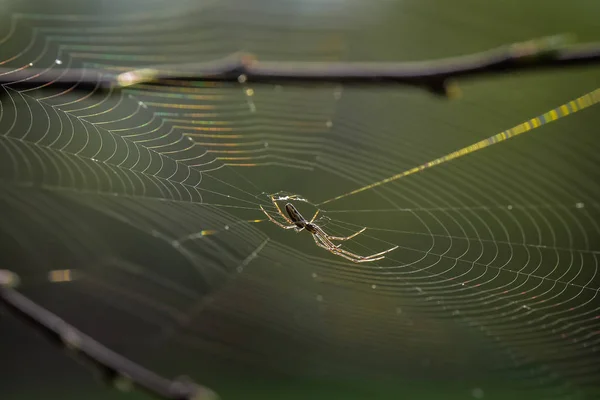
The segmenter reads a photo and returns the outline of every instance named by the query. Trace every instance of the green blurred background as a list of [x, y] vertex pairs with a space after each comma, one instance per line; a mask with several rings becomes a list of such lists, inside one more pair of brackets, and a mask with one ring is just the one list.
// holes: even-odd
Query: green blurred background
[[[418, 235], [379, 232], [384, 240], [428, 253], [416, 266], [417, 274], [388, 278], [385, 271], [336, 264], [312, 244], [262, 222], [254, 231], [224, 232], [222, 223], [264, 217], [259, 211], [228, 209], [227, 215], [170, 201], [129, 200], [116, 185], [111, 200], [88, 191], [86, 179], [48, 183], [47, 176], [26, 175], [10, 157], [34, 157], [16, 144], [2, 144], [2, 262], [23, 276], [23, 292], [106, 345], [167, 376], [187, 375], [215, 390], [224, 399], [397, 399], [588, 399], [599, 397], [598, 330], [598, 203], [598, 110], [591, 108], [526, 135], [418, 175], [331, 205], [329, 215], [355, 225], [422, 233]], [[0, 60], [17, 69], [31, 59], [45, 68], [57, 58], [74, 60], [71, 66], [126, 67], [165, 62], [211, 60], [243, 49], [267, 60], [413, 61], [467, 54], [518, 41], [562, 33], [574, 33], [580, 42], [600, 40], [600, 1], [359, 0], [71, 1], [0, 0]], [[287, 190], [318, 202], [405, 170], [502, 131], [598, 88], [600, 71], [592, 67], [567, 71], [499, 77], [463, 84], [463, 98], [453, 103], [407, 88], [344, 89], [342, 99], [333, 105], [333, 88], [290, 88], [254, 87], [257, 113], [241, 112], [226, 117], [240, 136], [266, 129], [298, 152], [282, 153], [288, 163], [323, 163], [310, 171], [273, 165], [218, 170], [203, 179], [206, 190], [239, 196], [239, 189], [261, 195], [248, 181], [269, 193]], [[5, 313], [0, 321], [2, 399], [69, 398], [103, 399], [146, 398], [143, 394], [118, 392], [99, 385], [87, 371]], [[221, 247], [227, 279], [202, 268], [213, 261], [201, 244], [182, 254], [149, 233], [187, 233], [191, 214], [202, 229], [213, 222], [221, 227], [215, 243]], [[42, 118], [42, 107], [27, 114], [26, 100], [2, 97], [1, 134], [47, 129], [63, 141], [70, 119]], [[333, 128], [320, 139], [317, 156], [305, 153], [295, 141], [322, 118], [331, 118]], [[87, 119], [100, 124], [129, 114], [134, 106], [114, 95], [104, 100], [110, 112]], [[149, 283], [151, 274], [156, 280], [168, 277], [192, 290], [199, 299], [185, 300]], [[45, 282], [46, 271], [66, 268], [81, 270], [87, 279], [58, 285]], [[428, 235], [487, 237], [478, 251], [460, 241], [430, 245]], [[260, 241], [260, 234], [271, 239], [264, 252], [237, 278], [234, 269]], [[223, 110], [246, 102], [233, 87], [207, 88], [224, 94]], [[464, 295], [438, 277], [459, 276], [479, 288]], [[546, 299], [533, 314], [511, 310], [537, 294]], [[161, 307], [195, 316], [181, 327], [161, 314]], [[416, 213], [352, 213], [352, 209], [412, 208]], [[80, 127], [73, 129], [72, 146], [87, 146]], [[506, 247], [510, 242], [535, 243], [531, 252]], [[118, 127], [143, 124], [146, 116], [137, 114]], [[307, 258], [282, 250], [280, 243], [318, 258]], [[507, 197], [519, 205], [510, 218], [505, 212]], [[131, 265], [142, 266], [144, 279], [131, 278]], [[397, 254], [402, 264], [419, 258], [407, 251]], [[143, 39], [163, 33], [171, 45]], [[222, 199], [205, 192], [204, 203], [221, 203]], [[60, 96], [60, 104], [81, 97], [68, 92]], [[567, 343], [561, 333], [577, 339]]]

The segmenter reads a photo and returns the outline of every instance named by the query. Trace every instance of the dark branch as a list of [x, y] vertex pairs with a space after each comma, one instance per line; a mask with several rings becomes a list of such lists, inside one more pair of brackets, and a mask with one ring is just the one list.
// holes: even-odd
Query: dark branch
[[412, 86], [425, 89], [439, 95], [448, 96], [452, 94], [449, 83], [455, 80], [522, 71], [534, 71], [600, 64], [600, 42], [585, 46], [567, 47], [568, 37], [563, 35], [504, 46], [498, 49], [455, 58], [426, 62], [391, 63], [297, 62], [258, 61], [250, 54], [235, 54], [229, 57], [211, 62], [153, 66], [119, 74], [109, 75], [106, 71], [83, 69], [60, 70], [55, 69], [39, 70], [28, 68], [17, 71], [0, 69], [0, 83], [17, 90], [38, 88], [43, 85], [59, 88], [93, 89], [97, 87], [104, 89], [130, 87], [140, 83], [163, 85], [172, 85], [179, 81], [191, 82], [202, 81], [218, 81], [281, 84], [325, 84], [330, 83], [367, 85], [396, 84]]
[[147, 369], [112, 351], [67, 323], [54, 314], [38, 305], [14, 289], [18, 280], [17, 276], [10, 271], [0, 270], [0, 304], [4, 304], [11, 312], [27, 321], [36, 329], [50, 338], [86, 364], [90, 365], [100, 372], [105, 381], [123, 390], [136, 387], [163, 399], [176, 400], [213, 400], [219, 398], [212, 390], [184, 380], [168, 380]]

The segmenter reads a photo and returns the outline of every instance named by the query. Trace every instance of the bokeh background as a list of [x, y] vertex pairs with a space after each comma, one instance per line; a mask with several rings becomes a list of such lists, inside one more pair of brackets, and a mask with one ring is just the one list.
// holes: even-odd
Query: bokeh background
[[[5, 85], [0, 102], [0, 265], [21, 275], [21, 291], [107, 346], [168, 377], [184, 375], [212, 388], [225, 399], [330, 399], [590, 399], [599, 397], [600, 312], [598, 258], [600, 251], [598, 110], [593, 107], [453, 162], [317, 207], [318, 203], [401, 172], [505, 130], [598, 88], [600, 71], [593, 68], [507, 76], [465, 83], [461, 100], [449, 101], [406, 87], [353, 88], [328, 85], [313, 87], [210, 83], [104, 93], [46, 88], [22, 92]], [[548, 35], [573, 32], [581, 42], [600, 40], [600, 3], [592, 1], [442, 0], [198, 0], [58, 1], [0, 0], [0, 61], [5, 68], [94, 68], [112, 73], [147, 65], [211, 60], [239, 51], [253, 52], [260, 60], [309, 61], [414, 61], [461, 55]], [[0, 395], [3, 399], [62, 398], [111, 399], [146, 398], [144, 394], [119, 392], [100, 385], [89, 372], [6, 312], [0, 318]], [[328, 232], [343, 235], [367, 226], [367, 232], [344, 246], [360, 254], [371, 254], [396, 245], [400, 248], [376, 263], [353, 264], [317, 248], [307, 234], [284, 231], [267, 221], [259, 205], [274, 213], [267, 195], [281, 191], [307, 199], [295, 203], [306, 217], [321, 209], [320, 223]]]

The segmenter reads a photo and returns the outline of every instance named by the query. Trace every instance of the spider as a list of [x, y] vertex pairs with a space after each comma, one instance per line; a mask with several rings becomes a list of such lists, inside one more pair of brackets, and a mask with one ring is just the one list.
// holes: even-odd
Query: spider
[[285, 209], [289, 217], [283, 213], [275, 198], [271, 197], [271, 200], [275, 206], [278, 212], [290, 225], [285, 225], [276, 220], [260, 206], [261, 209], [269, 219], [272, 222], [284, 229], [293, 229], [297, 232], [305, 230], [311, 233], [316, 244], [320, 247], [334, 254], [342, 257], [356, 263], [370, 262], [380, 260], [385, 258], [383, 255], [398, 248], [397, 246], [381, 252], [367, 256], [362, 256], [348, 251], [341, 248], [341, 244], [335, 245], [332, 241], [344, 241], [352, 239], [365, 231], [366, 227], [355, 233], [346, 237], [342, 237], [332, 236], [326, 233], [323, 229], [313, 222], [319, 213], [319, 209], [308, 222], [290, 202], [285, 205]]

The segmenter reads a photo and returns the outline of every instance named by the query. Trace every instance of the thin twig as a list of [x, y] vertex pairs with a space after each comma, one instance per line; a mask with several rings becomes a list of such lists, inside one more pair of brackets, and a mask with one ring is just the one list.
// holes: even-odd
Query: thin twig
[[122, 390], [129, 390], [136, 387], [160, 398], [171, 400], [213, 400], [219, 397], [211, 390], [187, 380], [169, 380], [139, 365], [107, 348], [92, 338], [84, 334], [54, 314], [35, 303], [14, 289], [18, 281], [17, 275], [7, 270], [0, 270], [0, 304], [4, 304], [11, 312], [27, 321], [36, 329], [57, 343], [80, 361], [91, 366], [102, 374], [103, 379], [107, 382]]
[[17, 90], [38, 88], [46, 84], [56, 88], [94, 89], [119, 88], [130, 87], [140, 83], [163, 85], [172, 85], [179, 81], [191, 82], [206, 81], [244, 82], [274, 84], [344, 84], [367, 85], [397, 84], [418, 87], [442, 96], [451, 97], [453, 92], [451, 83], [459, 78], [463, 79], [489, 75], [497, 75], [520, 71], [532, 71], [600, 64], [600, 43], [594, 43], [583, 46], [566, 46], [570, 41], [568, 35], [560, 35], [505, 46], [496, 49], [470, 55], [436, 61], [395, 63], [329, 62], [297, 62], [259, 61], [251, 54], [237, 54], [215, 61], [199, 63], [152, 66], [118, 74], [111, 74], [101, 70], [79, 69], [42, 69], [27, 68], [16, 70], [0, 69], [0, 83]]

